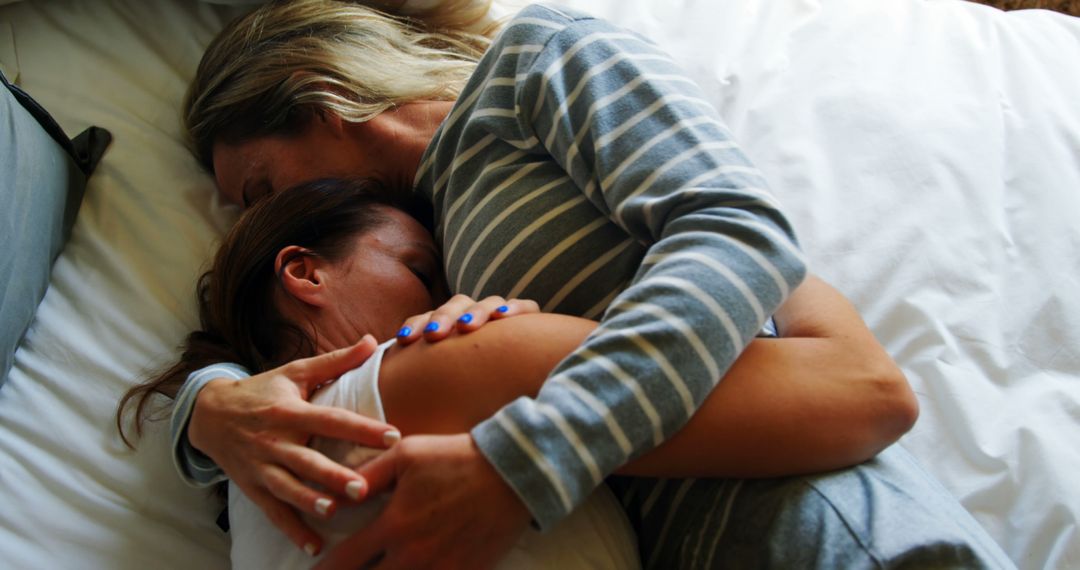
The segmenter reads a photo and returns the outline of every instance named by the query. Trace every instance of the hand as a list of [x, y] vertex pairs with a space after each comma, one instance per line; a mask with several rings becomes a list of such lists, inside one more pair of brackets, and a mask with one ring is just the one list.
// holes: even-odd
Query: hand
[[316, 568], [377, 568], [381, 570], [421, 568], [490, 568], [508, 552], [528, 525], [531, 516], [523, 503], [479, 451], [468, 433], [446, 436], [409, 436], [385, 453], [357, 470], [370, 483], [370, 496], [393, 489], [389, 502], [376, 520], [331, 550]]
[[188, 429], [190, 443], [216, 462], [239, 488], [261, 508], [271, 521], [299, 547], [311, 552], [321, 550], [321, 539], [300, 518], [294, 508], [318, 516], [329, 517], [337, 507], [334, 497], [311, 488], [300, 480], [311, 481], [331, 491], [359, 499], [366, 495], [367, 482], [352, 470], [336, 463], [305, 445], [312, 435], [355, 441], [370, 447], [385, 447], [400, 438], [400, 434], [391, 426], [342, 409], [312, 405], [305, 400], [320, 385], [362, 364], [376, 349], [373, 337], [367, 336], [354, 346], [326, 354], [296, 361], [241, 381], [214, 379], [199, 392]]
[[508, 301], [500, 296], [490, 296], [478, 302], [465, 295], [458, 294], [437, 309], [407, 319], [397, 336], [398, 343], [404, 346], [423, 339], [429, 342], [437, 342], [447, 337], [454, 331], [463, 334], [477, 330], [490, 320], [505, 318], [511, 316], [541, 312], [538, 304], [533, 300], [513, 299]]

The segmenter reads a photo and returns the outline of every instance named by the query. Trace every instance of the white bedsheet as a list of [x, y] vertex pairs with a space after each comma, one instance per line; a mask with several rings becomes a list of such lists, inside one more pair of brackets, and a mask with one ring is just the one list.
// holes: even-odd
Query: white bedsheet
[[[1022, 568], [1080, 568], [1080, 226], [1074, 222], [1080, 206], [1080, 20], [1042, 11], [1008, 13], [951, 0], [743, 0], [709, 1], [574, 0], [570, 3], [640, 31], [662, 43], [699, 80], [757, 164], [765, 170], [791, 215], [813, 268], [850, 296], [913, 382], [923, 410], [920, 422], [902, 442], [955, 493]], [[195, 320], [192, 288], [215, 239], [237, 214], [214, 197], [212, 184], [182, 147], [177, 108], [204, 45], [236, 10], [189, 0], [32, 1], [0, 6], [0, 65], [57, 116], [70, 133], [95, 123], [111, 130], [116, 139], [91, 182], [71, 242], [56, 265], [51, 286], [0, 397], [0, 552], [9, 567], [226, 567], [227, 539], [214, 527], [214, 501], [181, 483], [172, 472], [161, 425], [151, 429], [137, 453], [124, 450], [111, 423], [116, 400], [145, 371], [164, 362]]]

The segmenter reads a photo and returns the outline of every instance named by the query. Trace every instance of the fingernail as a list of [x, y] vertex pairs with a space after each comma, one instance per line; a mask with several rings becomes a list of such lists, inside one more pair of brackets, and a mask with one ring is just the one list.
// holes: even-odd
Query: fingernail
[[504, 313], [508, 312], [509, 308], [507, 305], [502, 305], [495, 310], [500, 313]]
[[333, 504], [332, 500], [325, 498], [318, 498], [315, 502], [315, 510], [321, 515], [326, 516]]
[[439, 330], [439, 324], [435, 321], [431, 322], [425, 327], [424, 332], [427, 333], [434, 332]]
[[349, 482], [346, 486], [346, 493], [352, 500], [360, 500], [366, 487], [365, 481], [361, 479], [362, 480], [354, 480]]
[[465, 314], [460, 317], [459, 316], [458, 322], [462, 324], [469, 324], [473, 319], [473, 315], [469, 313], [465, 313]]
[[383, 433], [383, 441], [386, 446], [392, 446], [397, 443], [401, 440], [401, 433], [396, 430], [391, 430]]
[[398, 337], [407, 337], [412, 334], [412, 330], [410, 327], [406, 326], [400, 329], [397, 334]]
[[308, 542], [304, 545], [303, 550], [308, 556], [313, 557], [318, 553], [318, 548], [316, 544]]

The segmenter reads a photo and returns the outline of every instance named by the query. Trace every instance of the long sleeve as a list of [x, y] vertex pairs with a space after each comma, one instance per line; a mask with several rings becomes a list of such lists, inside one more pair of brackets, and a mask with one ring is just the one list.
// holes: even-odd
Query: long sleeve
[[174, 405], [170, 423], [170, 430], [173, 452], [174, 465], [181, 478], [190, 485], [200, 487], [210, 486], [226, 479], [222, 470], [208, 457], [193, 447], [187, 437], [187, 429], [198, 393], [210, 381], [217, 378], [230, 378], [240, 380], [250, 376], [246, 369], [236, 364], [222, 363], [210, 365], [190, 374], [178, 393]]
[[[624, 275], [628, 285], [610, 302], [598, 328], [580, 348], [558, 366], [535, 399], [519, 398], [471, 432], [483, 453], [524, 500], [541, 526], [548, 528], [581, 502], [603, 479], [628, 460], [656, 446], [684, 425], [757, 331], [805, 276], [806, 268], [790, 226], [767, 189], [763, 176], [751, 165], [696, 86], [658, 49], [638, 36], [595, 19], [568, 16], [554, 10], [530, 8], [518, 18], [522, 29], [538, 21], [550, 31], [541, 47], [517, 48], [513, 82], [491, 81], [472, 112], [487, 122], [486, 128], [530, 156], [545, 153], [558, 164], [597, 212], [646, 249], [636, 273]], [[517, 34], [513, 21], [507, 35]]]

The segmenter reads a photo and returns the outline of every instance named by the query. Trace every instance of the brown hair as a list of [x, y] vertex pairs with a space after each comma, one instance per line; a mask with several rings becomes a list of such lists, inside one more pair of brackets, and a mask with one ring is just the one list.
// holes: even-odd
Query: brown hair
[[455, 101], [490, 42], [487, 35], [495, 31], [487, 0], [443, 0], [438, 6], [405, 17], [392, 15], [354, 3], [331, 0], [292, 0], [270, 2], [235, 20], [218, 34], [204, 53], [183, 105], [184, 124], [192, 151], [207, 171], [213, 171], [212, 148], [218, 140], [235, 143], [257, 136], [297, 132], [314, 113], [332, 113], [351, 123], [364, 122], [395, 106], [418, 100]]
[[134, 406], [135, 437], [141, 436], [141, 425], [148, 417], [148, 405], [153, 394], [158, 392], [173, 399], [189, 374], [211, 364], [223, 362], [237, 363], [256, 374], [297, 358], [314, 354], [313, 340], [298, 326], [285, 317], [276, 305], [273, 295], [280, 282], [274, 271], [276, 255], [285, 247], [295, 245], [305, 249], [300, 255], [314, 255], [333, 262], [348, 254], [353, 239], [389, 220], [375, 205], [390, 205], [412, 212], [417, 208], [400, 202], [400, 193], [392, 193], [371, 181], [348, 181], [327, 179], [303, 184], [261, 200], [246, 212], [227, 234], [216, 254], [211, 269], [200, 277], [197, 289], [200, 329], [188, 334], [179, 361], [153, 378], [130, 389], [120, 401], [116, 420], [122, 439], [131, 446], [124, 429], [123, 416], [128, 406]]

